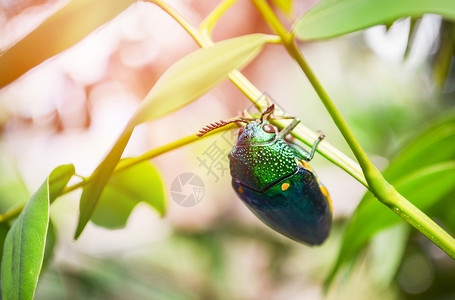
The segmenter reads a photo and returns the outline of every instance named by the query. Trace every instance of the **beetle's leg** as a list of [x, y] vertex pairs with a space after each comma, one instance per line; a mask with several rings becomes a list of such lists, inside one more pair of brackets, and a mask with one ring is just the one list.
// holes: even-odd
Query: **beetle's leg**
[[318, 132], [319, 134], [318, 138], [314, 143], [313, 145], [310, 153], [298, 145], [293, 143], [289, 143], [288, 145], [296, 152], [299, 157], [300, 158], [308, 162], [309, 161], [313, 159], [315, 153], [319, 143], [325, 138], [325, 136], [322, 132]]
[[288, 119], [290, 118], [294, 120], [291, 123], [278, 133], [277, 137], [280, 138], [284, 139], [300, 122], [300, 119], [292, 117], [286, 117], [284, 118]]
[[310, 155], [306, 161], [310, 161], [313, 158], [317, 148], [319, 144], [325, 137], [325, 135], [320, 131], [318, 131], [319, 136], [318, 137], [316, 141], [315, 141], [311, 150], [311, 151]]
[[303, 148], [301, 146], [291, 142], [288, 142], [288, 144], [294, 151], [297, 157], [301, 160], [308, 161], [309, 156], [310, 158], [310, 153], [309, 153]]

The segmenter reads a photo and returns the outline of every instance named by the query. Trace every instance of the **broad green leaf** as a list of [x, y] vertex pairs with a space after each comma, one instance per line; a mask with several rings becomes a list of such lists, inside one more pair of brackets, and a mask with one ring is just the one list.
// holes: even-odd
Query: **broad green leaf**
[[85, 37], [91, 32], [101, 25], [112, 19], [131, 4], [135, 0], [99, 0], [95, 1], [87, 0], [74, 0], [50, 17], [32, 32], [0, 56], [0, 88], [10, 83], [38, 64], [72, 46]]
[[455, 20], [455, 1], [449, 0], [374, 0], [323, 0], [300, 18], [294, 26], [293, 30], [298, 38], [304, 40], [312, 40], [325, 39], [338, 36], [349, 33], [376, 25], [390, 23], [402, 17], [420, 17], [424, 14], [430, 13], [442, 15], [445, 19]]
[[[382, 230], [400, 222], [402, 219], [368, 193], [362, 200], [354, 214], [345, 232], [340, 250], [335, 264], [326, 280], [326, 286], [329, 285], [341, 266], [347, 262], [352, 260], [373, 235]], [[395, 188], [405, 197], [419, 209], [424, 210], [428, 208], [444, 197], [448, 192], [455, 189], [455, 161], [449, 161], [425, 167], [401, 179], [394, 184]]]
[[267, 41], [267, 36], [263, 34], [252, 34], [230, 39], [219, 42], [208, 48], [203, 48], [195, 51], [186, 56], [170, 67], [161, 77], [145, 98], [133, 117], [129, 125], [133, 127], [143, 122], [157, 118], [176, 110], [188, 104], [201, 96], [213, 88], [233, 70], [244, 66], [258, 54]]
[[138, 203], [143, 202], [147, 203], [157, 211], [162, 216], [165, 211], [165, 202], [163, 185], [157, 169], [151, 164], [146, 161], [130, 168], [114, 173], [107, 184], [99, 200], [99, 202], [93, 214], [91, 221], [97, 225], [112, 229], [124, 227], [132, 210]]
[[93, 173], [88, 184], [84, 187], [80, 202], [80, 214], [75, 236], [75, 240], [79, 237], [88, 222], [91, 218], [100, 196], [114, 169], [120, 159], [135, 126], [143, 122], [161, 117], [188, 104], [207, 92], [220, 82], [233, 70], [244, 66], [256, 56], [267, 41], [267, 36], [262, 34], [252, 34], [219, 42], [207, 48], [199, 49], [180, 59], [165, 72], [148, 94], [109, 153]]
[[19, 216], [14, 222], [6, 237], [3, 250], [1, 269], [1, 289], [3, 299], [33, 299], [34, 294], [41, 269], [43, 261], [46, 239], [49, 223], [49, 212], [50, 200], [54, 200], [62, 190], [61, 185], [65, 186], [74, 173], [74, 166], [70, 165], [57, 167], [49, 176], [43, 184], [27, 203]]
[[46, 236], [46, 240], [43, 258], [43, 261], [42, 270], [45, 270], [47, 265], [51, 260], [53, 256], [55, 244], [56, 242], [56, 235], [54, 226], [52, 221], [49, 218], [49, 223], [48, 230]]

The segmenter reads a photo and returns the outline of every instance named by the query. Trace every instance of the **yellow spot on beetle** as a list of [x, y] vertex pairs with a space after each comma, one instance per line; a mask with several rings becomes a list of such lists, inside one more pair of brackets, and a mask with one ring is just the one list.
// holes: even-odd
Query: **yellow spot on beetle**
[[333, 211], [331, 199], [326, 188], [324, 186], [320, 185], [320, 189], [323, 194], [327, 197], [329, 204], [331, 212], [333, 213]]
[[238, 192], [242, 194], [243, 192], [243, 190], [241, 186], [238, 187]]
[[301, 162], [304, 167], [312, 172], [313, 172], [313, 171], [309, 164], [304, 160], [299, 161]]
[[281, 187], [282, 191], [284, 191], [288, 189], [290, 185], [289, 183], [283, 183]]

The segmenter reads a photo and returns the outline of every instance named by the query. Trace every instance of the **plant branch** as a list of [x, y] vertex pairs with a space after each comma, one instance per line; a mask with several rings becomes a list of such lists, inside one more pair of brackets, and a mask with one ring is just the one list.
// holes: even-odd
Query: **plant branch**
[[199, 27], [199, 32], [204, 36], [209, 39], [210, 39], [211, 33], [216, 23], [221, 17], [237, 0], [223, 0], [206, 18], [202, 21]]
[[[235, 123], [212, 131], [208, 133], [202, 137], [197, 137], [196, 134], [185, 137], [170, 143], [154, 149], [149, 151], [138, 157], [133, 158], [120, 162], [116, 167], [113, 173], [114, 174], [143, 162], [151, 159], [160, 155], [181, 147], [208, 137], [215, 134], [225, 131], [233, 129], [235, 127]], [[10, 210], [3, 214], [0, 214], [0, 223], [4, 223], [18, 216], [22, 211], [26, 204], [24, 204]], [[91, 181], [90, 177], [72, 185], [65, 188], [59, 196], [66, 194], [83, 187]], [[74, 176], [81, 177], [76, 175]]]
[[[194, 134], [177, 140], [168, 144], [162, 146], [149, 151], [140, 156], [123, 161], [120, 161], [114, 170], [113, 174], [114, 174], [148, 160], [181, 147], [192, 143], [198, 141], [207, 137], [224, 131], [233, 129], [235, 127], [235, 123], [212, 131], [202, 137], [198, 137]], [[86, 185], [89, 181], [90, 179], [83, 181], [68, 187], [63, 190], [62, 195], [68, 193]]]
[[283, 44], [289, 53], [297, 62], [317, 93], [333, 120], [353, 152], [359, 163], [364, 174], [370, 190], [378, 199], [432, 241], [453, 258], [455, 259], [455, 240], [445, 231], [432, 220], [400, 194], [395, 188], [386, 181], [378, 169], [373, 165], [350, 129], [310, 67], [307, 63], [295, 42], [291, 33], [288, 33], [268, 4], [263, 0], [252, 0], [258, 10], [271, 27], [283, 39]]
[[158, 6], [171, 16], [174, 20], [178, 22], [182, 27], [196, 42], [200, 47], [206, 47], [210, 44], [207, 44], [207, 39], [204, 39], [200, 38], [200, 34], [198, 30], [190, 24], [177, 12], [171, 7], [167, 5], [167, 4], [160, 0], [143, 0], [157, 5]]
[[23, 204], [12, 209], [0, 215], [0, 223], [4, 223], [14, 218], [19, 215], [25, 206], [26, 203]]
[[[326, 140], [322, 141], [317, 150], [320, 153], [326, 158], [347, 172], [365, 186], [368, 187], [367, 183], [358, 164], [330, 144]], [[258, 109], [260, 111], [266, 110], [257, 100], [264, 94], [259, 90], [238, 70], [234, 70], [227, 76], [250, 100]], [[201, 47], [206, 47], [213, 43], [210, 37], [197, 31], [197, 29], [188, 24], [180, 14], [159, 0], [149, 0], [149, 2], [155, 3], [158, 5], [181, 25]], [[294, 136], [302, 142], [310, 146], [319, 135], [302, 124], [299, 124], [292, 134]], [[291, 35], [287, 34], [280, 37], [280, 41], [285, 41], [291, 39]], [[274, 123], [282, 128], [285, 127], [285, 122], [278, 120]], [[269, 41], [274, 42], [279, 41], [271, 36]], [[285, 30], [280, 30], [281, 33], [288, 32]]]

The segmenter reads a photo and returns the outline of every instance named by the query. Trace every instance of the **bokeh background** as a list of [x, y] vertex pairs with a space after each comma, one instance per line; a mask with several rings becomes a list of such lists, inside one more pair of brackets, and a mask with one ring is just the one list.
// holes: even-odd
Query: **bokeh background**
[[[168, 207], [166, 216], [162, 219], [146, 204], [138, 204], [124, 229], [109, 230], [90, 224], [78, 241], [72, 240], [77, 221], [80, 190], [64, 196], [52, 206], [51, 216], [56, 234], [56, 248], [39, 281], [36, 299], [323, 299], [322, 283], [336, 256], [344, 226], [365, 192], [365, 187], [318, 155], [311, 164], [332, 196], [335, 223], [330, 237], [323, 246], [312, 248], [298, 244], [275, 233], [253, 216], [232, 191], [226, 157], [237, 134], [218, 135], [152, 159], [162, 175]], [[0, 91], [1, 165], [2, 209], [25, 202], [55, 166], [74, 162], [78, 174], [88, 176], [107, 153], [137, 106], [159, 77], [171, 64], [198, 47], [185, 31], [161, 9], [149, 3], [137, 2], [73, 47], [46, 61]], [[444, 64], [439, 58], [444, 35], [453, 26], [435, 15], [426, 15], [415, 24], [409, 19], [399, 20], [389, 27], [381, 26], [322, 42], [301, 43], [302, 50], [317, 75], [375, 164], [382, 169], [410, 137], [453, 106], [455, 88], [450, 60]], [[454, 299], [455, 264], [440, 250], [418, 234], [413, 234], [393, 282], [383, 282], [379, 273], [381, 262], [372, 259], [371, 251], [366, 251], [358, 260], [356, 267], [340, 275], [328, 294], [328, 299]], [[271, 96], [287, 114], [299, 117], [307, 127], [325, 132], [329, 142], [351, 157], [351, 153], [304, 75], [280, 45], [267, 45], [264, 50], [243, 72], [254, 85]], [[216, 88], [188, 106], [159, 120], [138, 126], [125, 150], [125, 156], [137, 156], [149, 150], [194, 133], [209, 123], [235, 116], [245, 109], [252, 109], [249, 100], [228, 79]], [[58, 0], [0, 0], [0, 50], [6, 50], [67, 2]], [[213, 33], [215, 41], [250, 33], [271, 31], [248, 0], [239, 0], [222, 18]], [[192, 207], [182, 207], [170, 199], [170, 184], [179, 175], [187, 172], [198, 175], [204, 183], [205, 193], [201, 203]], [[217, 5], [216, 1], [166, 1], [195, 26]], [[215, 144], [223, 154], [218, 166], [207, 169], [200, 162]], [[318, 1], [300, 1], [294, 3], [294, 15], [299, 16]], [[390, 240], [378, 238], [374, 249], [386, 249]], [[279, 14], [288, 27], [295, 16]]]

